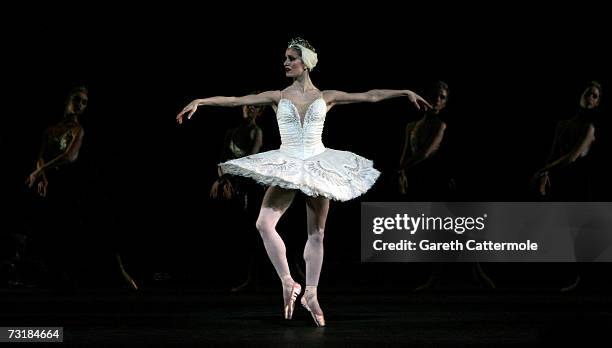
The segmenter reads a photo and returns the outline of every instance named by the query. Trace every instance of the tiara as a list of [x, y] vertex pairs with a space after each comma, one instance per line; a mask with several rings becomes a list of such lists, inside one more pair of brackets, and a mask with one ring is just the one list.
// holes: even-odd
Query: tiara
[[295, 38], [294, 38], [289, 42], [288, 47], [297, 46], [295, 45], [300, 45], [309, 49], [313, 51], [314, 52], [316, 52], [312, 45], [306, 40], [301, 38], [302, 37], [297, 37]]

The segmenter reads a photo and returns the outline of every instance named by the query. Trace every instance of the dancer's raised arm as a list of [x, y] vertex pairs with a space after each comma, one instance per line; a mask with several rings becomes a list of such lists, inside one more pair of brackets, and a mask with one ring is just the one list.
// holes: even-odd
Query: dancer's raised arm
[[341, 104], [345, 104], [365, 102], [373, 103], [388, 99], [402, 97], [407, 97], [412, 104], [419, 110], [424, 111], [431, 109], [431, 105], [427, 101], [417, 94], [409, 90], [397, 90], [375, 89], [367, 92], [359, 93], [351, 93], [335, 90], [328, 90], [323, 92], [323, 97], [331, 109], [332, 105]]
[[190, 119], [197, 110], [198, 106], [212, 106], [233, 107], [247, 105], [273, 105], [278, 103], [280, 99], [280, 91], [268, 91], [257, 94], [248, 95], [240, 97], [227, 97], [219, 96], [200, 99], [196, 99], [189, 103], [176, 117], [178, 123], [181, 124], [184, 120], [185, 114], [187, 114], [187, 119]]

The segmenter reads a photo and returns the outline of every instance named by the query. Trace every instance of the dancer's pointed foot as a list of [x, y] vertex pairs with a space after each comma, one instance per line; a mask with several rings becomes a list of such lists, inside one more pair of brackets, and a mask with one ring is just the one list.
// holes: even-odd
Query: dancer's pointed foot
[[124, 270], [122, 270], [122, 275], [124, 279], [128, 284], [128, 285], [131, 289], [135, 291], [139, 290], [139, 288], [137, 284], [133, 278]]
[[127, 283], [130, 288], [135, 291], [139, 289], [138, 285], [137, 284], [131, 276], [126, 271], [121, 259], [120, 254], [116, 253], [115, 255], [121, 274], [123, 278]]
[[284, 318], [288, 320], [292, 319], [292, 317], [295, 305], [295, 302], [300, 293], [302, 289], [300, 284], [296, 282], [291, 283], [283, 283], [284, 312]]
[[240, 292], [255, 291], [255, 288], [251, 278], [249, 277], [241, 284], [237, 286], [230, 289], [230, 292], [235, 293]]
[[560, 292], [565, 293], [574, 291], [580, 287], [581, 279], [578, 275], [575, 281], [575, 282], [568, 286], [564, 287], [560, 289]]
[[441, 281], [439, 276], [432, 274], [427, 281], [427, 282], [417, 287], [412, 291], [414, 292], [421, 292], [434, 291], [439, 290]]
[[306, 289], [301, 301], [302, 306], [309, 311], [317, 327], [322, 327], [326, 326], [326, 325], [323, 313], [319, 305], [317, 297], [317, 286], [306, 286]]
[[473, 267], [473, 273], [474, 277], [478, 283], [486, 288], [491, 289], [496, 289], [496, 285], [484, 271], [478, 262]]

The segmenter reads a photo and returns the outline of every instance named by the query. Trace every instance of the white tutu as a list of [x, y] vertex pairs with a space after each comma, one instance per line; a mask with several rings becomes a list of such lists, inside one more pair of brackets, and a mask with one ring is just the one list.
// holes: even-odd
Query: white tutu
[[297, 189], [310, 196], [323, 196], [333, 200], [346, 201], [361, 195], [371, 188], [381, 173], [374, 168], [372, 161], [350, 152], [328, 149], [323, 146], [321, 138], [327, 108], [323, 98], [319, 98], [309, 106], [302, 125], [299, 114], [292, 102], [287, 99], [281, 99], [278, 106], [277, 117], [282, 144], [280, 149], [256, 154], [232, 160], [219, 164], [224, 173], [243, 176], [251, 178], [262, 184], [282, 187], [288, 189]]
[[288, 156], [280, 150], [274, 150], [236, 159], [220, 164], [224, 173], [234, 174], [251, 178], [262, 184], [281, 187], [289, 189], [297, 189], [310, 196], [322, 196], [332, 199], [342, 201], [349, 200], [361, 195], [371, 188], [381, 173], [372, 167], [372, 161], [350, 152], [327, 149], [321, 153], [304, 160]]

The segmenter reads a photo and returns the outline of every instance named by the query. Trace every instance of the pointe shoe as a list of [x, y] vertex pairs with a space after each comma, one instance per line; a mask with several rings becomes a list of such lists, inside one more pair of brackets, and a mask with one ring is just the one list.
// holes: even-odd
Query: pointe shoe
[[[301, 301], [301, 303], [304, 308], [309, 311], [317, 327], [322, 327], [326, 326], [326, 325], [323, 313], [321, 311], [321, 314], [316, 314], [314, 311], [315, 304], [312, 302], [317, 301], [316, 294], [316, 293], [310, 296], [309, 297], [306, 293], [302, 296]], [[309, 305], [309, 299], [310, 301], [312, 305]]]
[[292, 319], [292, 317], [295, 305], [295, 302], [297, 298], [300, 294], [302, 289], [300, 284], [296, 282], [294, 282], [290, 290], [289, 296], [287, 297], [285, 301], [284, 312], [284, 318], [288, 320]]

